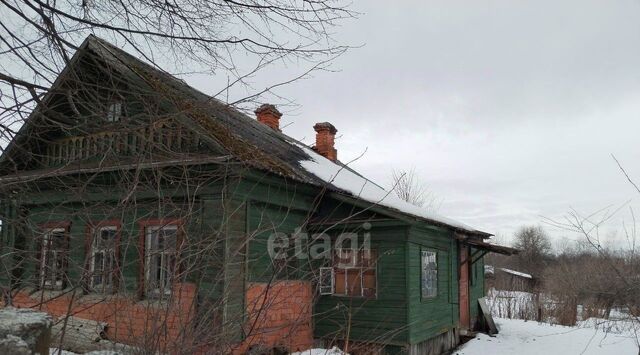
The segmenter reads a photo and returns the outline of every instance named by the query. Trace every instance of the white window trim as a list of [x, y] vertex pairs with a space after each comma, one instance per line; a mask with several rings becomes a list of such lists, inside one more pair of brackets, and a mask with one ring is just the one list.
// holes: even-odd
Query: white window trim
[[[371, 298], [377, 298], [378, 294], [378, 277], [377, 260], [375, 261], [375, 265], [366, 267], [355, 266], [361, 250], [349, 248], [335, 248], [333, 257], [337, 257], [336, 254], [342, 254], [345, 249], [351, 251], [351, 259], [350, 266], [339, 267], [335, 266], [331, 267], [332, 271], [332, 295], [346, 297]], [[360, 271], [360, 295], [348, 295], [348, 271], [356, 269]], [[373, 270], [376, 279], [375, 282], [375, 294], [372, 296], [364, 296], [364, 272], [367, 270]], [[345, 293], [335, 293], [335, 269], [344, 270], [344, 287]], [[368, 257], [372, 257], [370, 253]]]
[[[439, 289], [438, 284], [439, 280], [438, 259], [438, 251], [434, 250], [423, 249], [420, 254], [421, 258], [420, 259], [420, 267], [421, 265], [420, 273], [421, 271], [420, 278], [421, 283], [420, 288], [420, 293], [421, 299], [426, 300], [432, 300], [437, 298], [439, 294]], [[424, 256], [428, 253], [432, 253], [435, 258], [435, 276], [436, 274], [435, 281], [435, 294], [429, 296], [425, 296], [422, 288], [426, 286], [422, 284], [424, 281], [423, 277], [424, 267], [425, 269], [424, 260]]]
[[[151, 239], [157, 231], [162, 230], [171, 229], [176, 231], [176, 245], [179, 231], [178, 225], [174, 224], [168, 225], [150, 225], [145, 227], [145, 288], [147, 296], [158, 297], [171, 295], [171, 283], [173, 282], [175, 275], [168, 275], [169, 285], [162, 290], [158, 287], [151, 288], [151, 262], [152, 255], [151, 251], [152, 243]], [[177, 260], [177, 250], [173, 249], [172, 251], [159, 252], [160, 256], [163, 259], [172, 253], [174, 256], [174, 260]], [[163, 260], [161, 259], [161, 265], [163, 264]], [[163, 272], [162, 268], [160, 272]]]
[[[67, 228], [53, 228], [46, 232], [43, 236], [40, 265], [40, 284], [42, 288], [51, 289], [62, 289], [63, 284], [62, 275], [61, 280], [58, 281], [56, 276], [60, 272], [64, 274], [65, 269], [59, 270], [57, 268], [57, 264], [55, 263], [52, 264], [54, 268], [52, 272], [53, 278], [55, 281], [55, 286], [51, 281], [46, 279], [47, 270], [46, 266], [49, 253], [49, 247], [52, 241], [50, 236], [54, 233], [60, 233], [60, 232], [64, 234], [63, 238], [66, 238]], [[58, 258], [59, 250], [51, 250], [54, 260]]]
[[[106, 225], [94, 229], [92, 234], [93, 238], [91, 247], [90, 278], [90, 287], [93, 292], [103, 293], [112, 291], [114, 286], [115, 276], [112, 269], [110, 275], [103, 275], [103, 282], [100, 290], [95, 289], [98, 285], [95, 284], [95, 255], [98, 253], [103, 253], [103, 266], [102, 268], [104, 273], [106, 267], [104, 264], [106, 261], [105, 254], [111, 251], [113, 263], [112, 268], [115, 267], [116, 259], [116, 240], [114, 240], [111, 248], [104, 248], [99, 249], [97, 247], [99, 235], [103, 230], [110, 230], [118, 232], [119, 230], [117, 226], [113, 225]], [[110, 282], [105, 286], [105, 279], [107, 276]]]
[[117, 122], [121, 119], [122, 115], [123, 108], [123, 104], [122, 100], [114, 100], [110, 102], [109, 103], [107, 108], [106, 119], [109, 122]]
[[[321, 295], [332, 295], [335, 289], [334, 285], [335, 281], [335, 275], [333, 267], [321, 267], [319, 271], [320, 272], [319, 277], [319, 290]], [[327, 278], [322, 276], [327, 273], [329, 273], [329, 285], [323, 284], [323, 283]]]

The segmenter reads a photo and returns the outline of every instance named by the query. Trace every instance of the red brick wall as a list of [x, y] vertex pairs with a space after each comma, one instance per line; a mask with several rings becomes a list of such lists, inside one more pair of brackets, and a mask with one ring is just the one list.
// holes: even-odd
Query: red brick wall
[[94, 320], [108, 323], [106, 334], [108, 339], [127, 344], [141, 346], [148, 348], [152, 347], [169, 351], [176, 344], [184, 344], [187, 340], [181, 332], [190, 323], [193, 316], [193, 309], [196, 293], [196, 288], [194, 284], [184, 283], [175, 286], [173, 291], [175, 300], [171, 303], [154, 301], [140, 301], [133, 298], [114, 295], [103, 297], [96, 295], [74, 296], [70, 293], [57, 297], [40, 300], [41, 293], [37, 292], [31, 295], [24, 293], [19, 293], [14, 299], [14, 306], [21, 308], [31, 308], [40, 309], [49, 313], [55, 317], [70, 315], [81, 318]]
[[316, 143], [314, 149], [321, 155], [330, 160], [335, 161], [337, 160], [337, 151], [334, 146], [335, 142], [335, 135], [337, 132], [336, 128], [331, 124], [327, 122], [321, 122], [314, 125], [314, 129], [316, 132]]
[[312, 312], [313, 296], [311, 284], [306, 281], [279, 281], [270, 284], [264, 283], [250, 283], [247, 288], [246, 296], [247, 320], [245, 327], [246, 340], [238, 347], [234, 349], [234, 353], [241, 354], [253, 347], [258, 347], [270, 349], [278, 346], [291, 352], [305, 350], [311, 348], [313, 344]]
[[[184, 283], [174, 287], [174, 301], [170, 304], [151, 301], [139, 301], [134, 298], [114, 295], [103, 297], [96, 295], [78, 295], [71, 301], [73, 295], [69, 294], [40, 301], [38, 292], [32, 294], [20, 293], [13, 299], [16, 307], [41, 309], [56, 317], [69, 315], [108, 323], [107, 338], [114, 341], [150, 349], [152, 348], [171, 353], [175, 346], [182, 352], [191, 347], [195, 353], [208, 353], [207, 349], [197, 345], [189, 336], [187, 329], [193, 318], [193, 312], [196, 299], [196, 288], [194, 284]], [[249, 283], [245, 297], [247, 318], [243, 331], [247, 336], [243, 342], [232, 347], [229, 351], [235, 354], [243, 354], [252, 348], [272, 349], [283, 348], [291, 352], [309, 349], [313, 344], [312, 312], [313, 296], [311, 284], [306, 281], [279, 281], [271, 284], [263, 283]]]

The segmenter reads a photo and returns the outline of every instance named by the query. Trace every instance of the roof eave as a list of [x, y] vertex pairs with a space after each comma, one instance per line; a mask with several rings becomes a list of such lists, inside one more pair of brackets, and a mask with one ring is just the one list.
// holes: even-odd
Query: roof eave
[[354, 196], [348, 195], [339, 191], [331, 191], [331, 196], [339, 200], [351, 203], [359, 207], [379, 212], [404, 221], [408, 223], [423, 222], [448, 229], [461, 234], [467, 235], [478, 236], [484, 239], [491, 238], [492, 234], [477, 230], [473, 231], [465, 229], [438, 221], [409, 214], [383, 205], [370, 202]]

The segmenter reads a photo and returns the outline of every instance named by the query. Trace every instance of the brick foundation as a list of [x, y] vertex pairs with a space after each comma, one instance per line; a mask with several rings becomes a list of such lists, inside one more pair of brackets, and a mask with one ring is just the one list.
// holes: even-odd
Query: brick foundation
[[184, 335], [185, 325], [190, 324], [193, 316], [193, 308], [196, 292], [196, 286], [187, 282], [174, 287], [174, 299], [171, 303], [155, 301], [140, 301], [132, 297], [113, 295], [79, 295], [73, 296], [71, 292], [61, 295], [51, 292], [37, 292], [30, 294], [22, 292], [14, 296], [14, 306], [18, 308], [29, 308], [43, 310], [56, 318], [70, 315], [76, 317], [104, 322], [108, 323], [106, 334], [107, 338], [113, 341], [141, 347], [158, 349], [164, 351], [171, 351], [174, 345], [188, 343]]
[[[194, 307], [197, 294], [195, 284], [183, 283], [174, 288], [174, 300], [171, 304], [147, 300], [141, 301], [131, 297], [112, 295], [105, 296], [95, 295], [80, 295], [72, 296], [72, 292], [62, 295], [52, 292], [20, 293], [14, 297], [14, 307], [39, 309], [50, 314], [56, 318], [68, 315], [108, 323], [106, 337], [113, 341], [130, 345], [172, 353], [182, 353], [191, 348], [193, 353], [209, 353], [212, 349], [197, 345], [190, 335], [188, 329], [194, 318]], [[264, 283], [248, 283], [245, 297], [246, 315], [244, 330], [246, 337], [242, 343], [234, 345], [224, 353], [244, 354], [251, 349], [268, 349], [280, 348], [291, 352], [309, 349], [313, 344], [312, 312], [313, 296], [311, 284], [306, 281], [279, 281], [270, 284]]]
[[281, 348], [291, 352], [305, 350], [311, 348], [313, 344], [312, 314], [313, 296], [311, 284], [306, 281], [280, 281], [269, 284], [265, 283], [250, 283], [247, 287], [246, 297], [247, 321], [245, 325], [245, 333], [247, 337], [241, 345], [234, 349], [234, 354], [242, 354], [253, 348], [268, 349]]

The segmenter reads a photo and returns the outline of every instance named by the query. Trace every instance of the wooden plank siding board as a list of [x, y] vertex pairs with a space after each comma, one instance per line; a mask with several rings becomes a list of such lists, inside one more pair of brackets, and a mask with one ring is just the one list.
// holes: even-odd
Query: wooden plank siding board
[[200, 258], [193, 262], [197, 265], [204, 265], [194, 277], [194, 281], [198, 286], [198, 291], [200, 296], [213, 302], [222, 296], [223, 288], [223, 278], [221, 277], [222, 267], [224, 264], [224, 237], [225, 233], [223, 229], [224, 209], [223, 201], [220, 197], [212, 196], [204, 196], [202, 200], [201, 228], [200, 239], [209, 241], [200, 246], [196, 246]]
[[281, 178], [275, 178], [269, 174], [253, 170], [243, 171], [234, 187], [229, 190], [234, 199], [242, 201], [253, 201], [266, 203], [277, 206], [285, 207], [290, 210], [296, 210], [308, 212], [314, 209], [314, 204], [318, 194], [318, 190], [307, 185]]
[[[165, 213], [158, 212], [153, 202], [146, 204], [139, 201], [136, 206], [125, 210], [113, 210], [109, 206], [87, 208], [79, 204], [30, 206], [28, 218], [29, 226], [26, 236], [27, 248], [31, 256], [29, 265], [25, 265], [25, 280], [32, 286], [36, 286], [38, 277], [35, 273], [35, 256], [39, 247], [38, 238], [39, 225], [50, 222], [70, 222], [68, 275], [73, 286], [78, 286], [84, 271], [87, 251], [85, 249], [87, 233], [92, 222], [97, 222], [105, 220], [118, 220], [122, 222], [120, 241], [121, 267], [121, 286], [127, 293], [136, 291], [141, 280], [139, 280], [140, 270], [143, 266], [140, 256], [139, 245], [141, 232], [138, 221], [151, 218], [158, 218], [159, 213], [165, 218], [170, 217], [180, 217], [181, 210], [168, 211]], [[197, 220], [200, 212], [198, 206], [189, 214], [190, 220], [184, 224], [187, 229], [193, 228], [193, 221]]]
[[[456, 326], [457, 322], [457, 288], [451, 285], [457, 285], [457, 270], [454, 266], [456, 257], [456, 250], [453, 246], [451, 232], [432, 228], [423, 228], [415, 226], [411, 229], [407, 250], [407, 285], [408, 303], [407, 322], [409, 326], [409, 343], [417, 344], [442, 333]], [[436, 297], [431, 299], [423, 299], [421, 293], [421, 250], [431, 250], [437, 252], [438, 277], [438, 292]]]
[[[295, 274], [286, 276], [282, 275], [276, 277], [273, 263], [268, 251], [268, 242], [270, 237], [275, 233], [282, 233], [287, 236], [291, 236], [297, 228], [305, 227], [307, 219], [307, 212], [292, 210], [286, 207], [252, 201], [249, 205], [248, 224], [250, 241], [249, 248], [248, 280], [252, 282], [270, 282], [276, 279], [290, 278], [297, 279], [308, 279], [310, 275], [305, 275], [308, 270], [304, 267], [306, 263], [305, 259], [300, 260], [292, 254], [288, 255], [292, 266], [297, 266], [299, 270]], [[293, 247], [294, 240], [290, 240], [290, 245]]]
[[244, 319], [245, 307], [244, 298], [246, 275], [247, 249], [247, 241], [246, 237], [247, 233], [246, 223], [247, 217], [247, 203], [241, 201], [231, 200], [225, 201], [224, 225], [223, 228], [225, 232], [224, 239], [224, 303], [223, 319], [226, 328], [224, 332], [237, 341], [241, 340], [242, 334], [242, 323]]
[[389, 228], [379, 227], [373, 222], [370, 230], [371, 236], [371, 248], [377, 250], [378, 255], [377, 270], [377, 298], [371, 299], [327, 295], [320, 296], [315, 306], [315, 336], [321, 338], [349, 339], [355, 341], [371, 341], [388, 344], [404, 344], [407, 340], [407, 316], [405, 248], [406, 234], [406, 228]]
[[[297, 183], [274, 180], [270, 175], [249, 171], [230, 189], [230, 195], [232, 199], [245, 202], [247, 206], [246, 222], [248, 243], [247, 258], [247, 282], [269, 282], [274, 280], [274, 269], [272, 260], [268, 252], [268, 241], [270, 236], [276, 232], [291, 236], [299, 227], [304, 233], [317, 192]], [[307, 279], [309, 268], [305, 268], [305, 262], [301, 261], [297, 264], [302, 268], [295, 276], [299, 279]]]
[[0, 217], [2, 221], [1, 231], [2, 239], [2, 244], [0, 247], [0, 259], [4, 267], [0, 275], [0, 281], [4, 285], [10, 285], [10, 283], [20, 279], [23, 268], [15, 266], [20, 266], [26, 254], [19, 249], [24, 249], [25, 243], [25, 239], [15, 239], [18, 231], [15, 225], [10, 222], [18, 218], [19, 213], [18, 206], [15, 200], [5, 200], [0, 202], [2, 213]]

